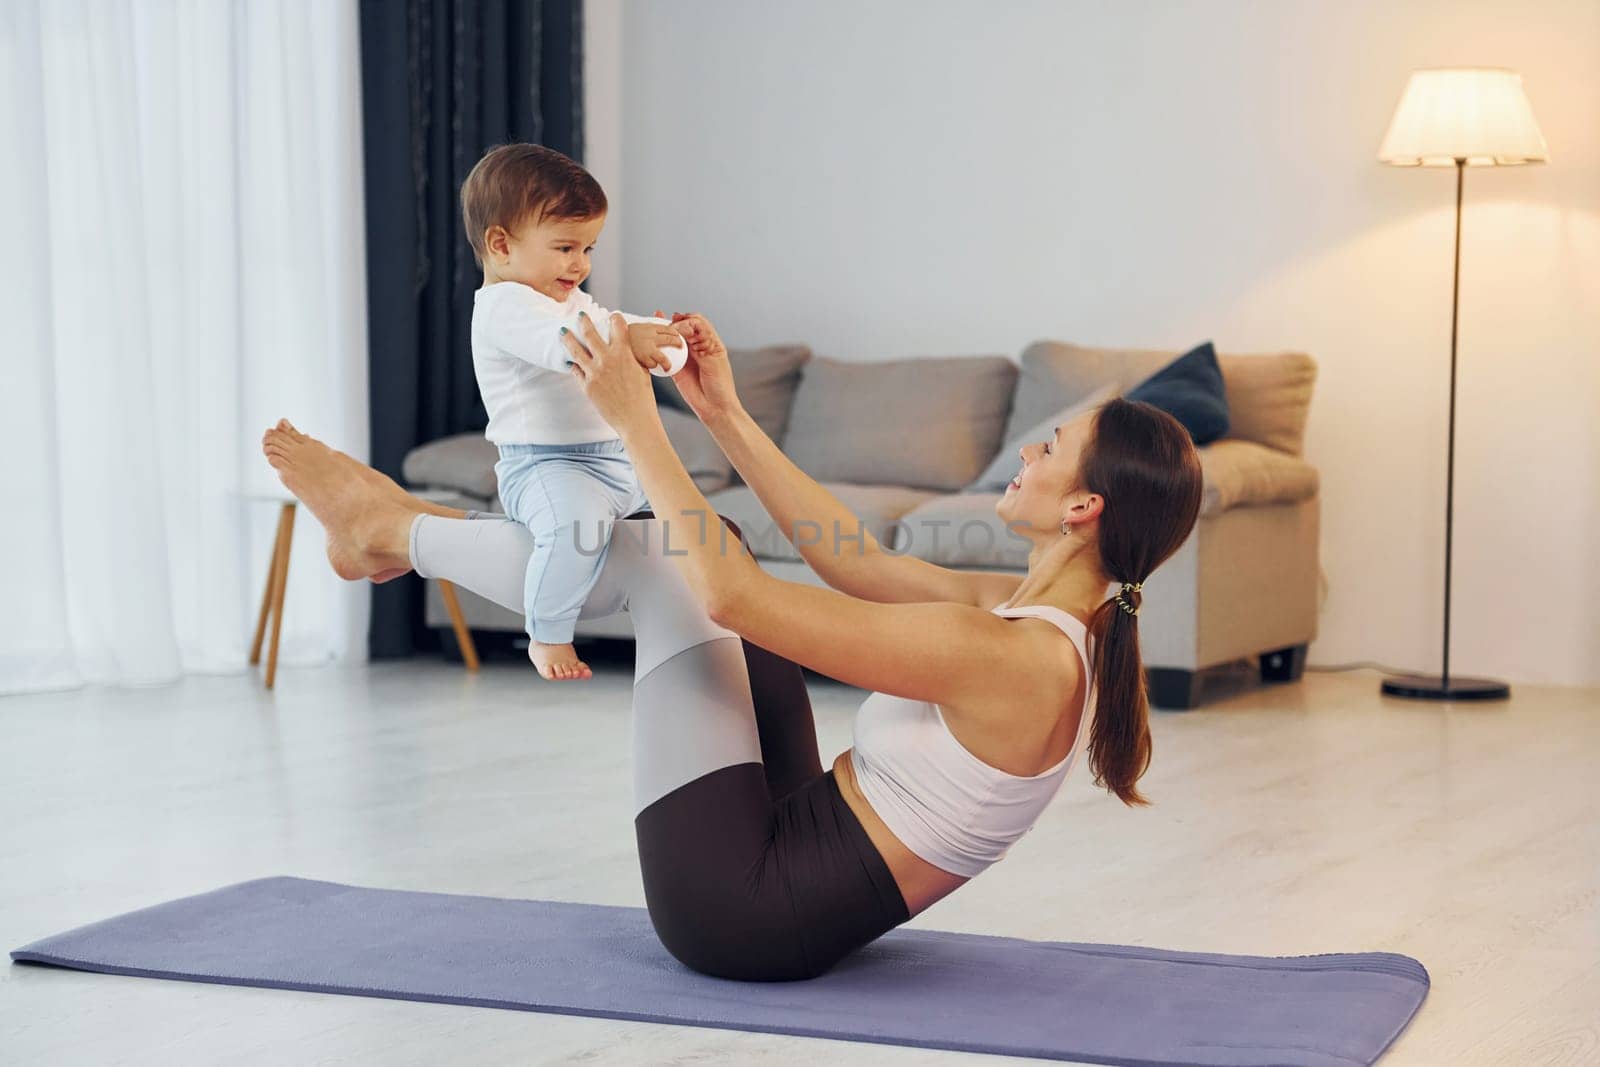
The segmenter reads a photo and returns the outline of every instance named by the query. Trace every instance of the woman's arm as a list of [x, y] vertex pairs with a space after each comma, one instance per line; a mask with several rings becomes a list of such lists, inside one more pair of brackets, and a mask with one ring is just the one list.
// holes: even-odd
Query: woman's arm
[[1021, 576], [997, 572], [955, 571], [911, 556], [886, 552], [876, 538], [838, 498], [794, 464], [741, 407], [706, 422], [713, 437], [785, 536], [798, 550], [806, 562], [829, 586], [851, 596], [883, 603], [946, 602], [990, 608], [1007, 600], [1020, 584]]
[[[851, 685], [938, 704], [970, 707], [993, 697], [997, 679], [1029, 678], [1029, 666], [1042, 654], [1036, 642], [1018, 640], [1006, 622], [987, 611], [959, 603], [879, 604], [803, 583], [782, 581], [767, 574], [728, 532], [684, 468], [666, 436], [644, 371], [633, 360], [625, 339], [603, 340], [587, 321], [567, 344], [586, 395], [618, 432], [654, 512], [666, 527], [663, 554], [672, 558], [713, 621], [764, 648]], [[1011, 681], [1007, 699], [1015, 697], [1017, 682]]]
[[[1058, 635], [1022, 642], [1006, 622], [985, 609], [962, 602], [879, 603], [806, 583], [781, 580], [765, 572], [730, 533], [685, 470], [652, 407], [650, 419], [640, 418], [620, 433], [657, 518], [667, 520], [666, 553], [675, 557], [712, 620], [756, 645], [846, 684], [905, 698], [931, 701], [952, 710], [992, 706], [998, 679], [1011, 679], [1008, 695], [1055, 693], [1076, 680], [1061, 674], [1076, 664], [1042, 670]], [[877, 557], [886, 565], [901, 558], [883, 554]], [[1017, 577], [1000, 575], [1014, 590]], [[754, 433], [771, 446], [758, 427]]]
[[710, 322], [700, 315], [676, 314], [672, 323], [687, 337], [693, 358], [673, 380], [680, 394], [706, 426], [787, 539], [795, 545], [808, 564], [828, 585], [852, 596], [883, 603], [948, 602], [989, 608], [1010, 598], [1022, 580], [1014, 574], [951, 570], [908, 555], [889, 554], [836, 497], [793, 464], [746, 413], [737, 397], [727, 351]]
[[571, 372], [580, 383], [586, 398], [615, 430], [664, 533], [663, 555], [673, 556], [695, 596], [714, 618], [722, 603], [763, 571], [723, 523], [690, 477], [666, 435], [647, 374], [634, 358], [621, 313], [612, 313], [610, 337], [603, 337], [587, 315], [580, 315], [576, 331], [562, 330], [560, 338], [572, 361]]

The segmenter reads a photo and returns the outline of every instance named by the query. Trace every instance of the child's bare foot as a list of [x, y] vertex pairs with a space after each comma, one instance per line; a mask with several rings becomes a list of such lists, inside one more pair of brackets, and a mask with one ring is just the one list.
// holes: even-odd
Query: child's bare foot
[[541, 676], [548, 680], [580, 680], [592, 677], [592, 670], [578, 658], [572, 644], [546, 644], [530, 640], [529, 657], [538, 669]]
[[295, 429], [285, 419], [263, 436], [263, 450], [285, 486], [308, 507], [327, 532], [327, 555], [336, 574], [348, 581], [371, 577], [384, 582], [409, 571], [408, 532], [417, 510], [406, 505], [409, 496], [389, 479]]

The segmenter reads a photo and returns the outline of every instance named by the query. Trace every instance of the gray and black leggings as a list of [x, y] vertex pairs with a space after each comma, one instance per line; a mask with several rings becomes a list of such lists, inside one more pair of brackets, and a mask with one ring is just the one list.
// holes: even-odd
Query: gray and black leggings
[[[664, 523], [645, 512], [614, 522], [581, 620], [629, 611], [637, 643], [633, 702], [633, 773], [636, 831], [648, 913], [664, 946], [685, 965], [710, 975], [741, 980], [791, 980], [818, 976], [850, 952], [909, 919], [908, 909], [882, 857], [822, 766], [801, 667], [714, 623], [669, 556], [662, 554]], [[527, 528], [502, 516], [474, 513], [466, 520], [420, 515], [411, 529], [411, 562], [419, 576], [444, 578], [522, 614], [526, 565], [533, 546]], [[738, 527], [727, 519], [729, 551], [740, 551]], [[581, 543], [598, 544], [596, 531], [581, 531]]]

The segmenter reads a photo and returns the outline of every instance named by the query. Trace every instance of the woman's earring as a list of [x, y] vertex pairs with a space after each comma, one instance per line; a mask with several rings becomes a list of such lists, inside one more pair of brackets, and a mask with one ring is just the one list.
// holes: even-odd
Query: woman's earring
[[1061, 532], [1063, 536], [1070, 536], [1071, 532], [1071, 524], [1063, 523], [1061, 527]]

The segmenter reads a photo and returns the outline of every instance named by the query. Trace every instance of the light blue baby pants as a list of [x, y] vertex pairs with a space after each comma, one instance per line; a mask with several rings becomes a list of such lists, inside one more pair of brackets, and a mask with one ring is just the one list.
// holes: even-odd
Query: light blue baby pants
[[620, 439], [570, 444], [501, 444], [495, 469], [501, 501], [507, 515], [528, 528], [535, 542], [525, 575], [525, 628], [531, 639], [544, 644], [570, 644], [581, 611], [602, 568], [610, 542], [612, 522], [651, 507]]

